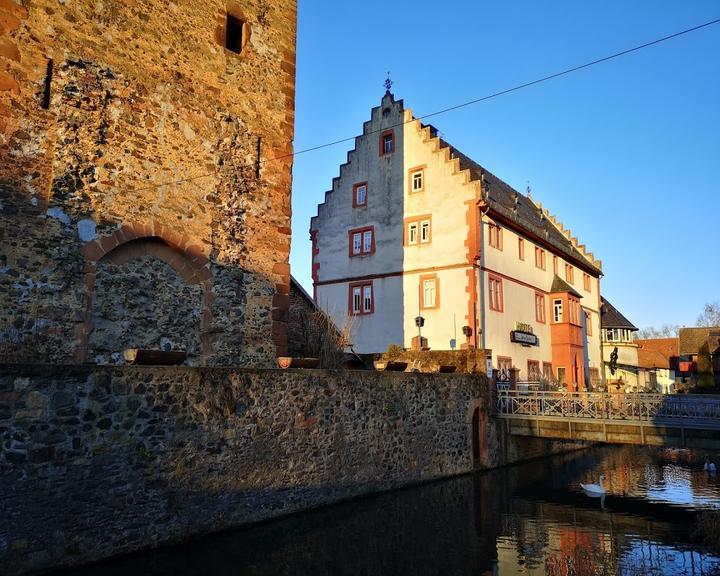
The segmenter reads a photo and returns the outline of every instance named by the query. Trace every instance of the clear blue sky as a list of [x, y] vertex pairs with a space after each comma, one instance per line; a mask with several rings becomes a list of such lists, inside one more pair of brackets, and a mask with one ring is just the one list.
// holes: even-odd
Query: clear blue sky
[[[720, 49], [720, 24], [589, 69], [432, 119], [448, 141], [521, 191], [530, 181], [534, 195], [604, 262], [603, 294], [639, 327], [669, 323], [693, 325], [705, 302], [720, 299]], [[719, 0], [625, 0], [536, 2], [528, 0], [435, 2], [366, 0], [359, 2], [299, 0], [295, 150], [359, 134], [372, 106], [379, 105], [386, 71], [391, 70], [395, 92], [418, 116], [472, 99], [720, 17]], [[297, 156], [294, 165], [292, 272], [306, 288], [311, 289], [309, 223], [351, 145], [347, 143]]]

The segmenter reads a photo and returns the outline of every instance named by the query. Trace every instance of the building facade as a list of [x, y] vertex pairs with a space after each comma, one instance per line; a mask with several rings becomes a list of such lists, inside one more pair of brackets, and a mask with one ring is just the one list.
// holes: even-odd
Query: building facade
[[679, 337], [643, 339], [634, 340], [638, 347], [639, 384], [641, 388], [664, 393], [673, 393], [675, 389], [675, 380], [678, 367], [679, 349]]
[[271, 365], [286, 350], [289, 297], [290, 201], [295, 79], [296, 0], [251, 0], [241, 3], [210, 0], [203, 2], [50, 0], [0, 2], [1, 41], [0, 118], [0, 361], [121, 362], [123, 348], [185, 350], [191, 363]]
[[720, 386], [720, 327], [691, 327], [679, 329], [679, 342], [678, 375], [682, 383], [705, 387]]
[[[311, 222], [314, 299], [342, 326], [351, 318], [354, 351], [364, 353], [382, 352], [391, 344], [446, 350], [466, 346], [492, 351], [493, 366], [506, 374], [512, 369], [521, 380], [558, 379], [572, 389], [598, 379], [601, 365], [599, 312], [601, 264], [545, 208], [517, 191], [438, 137], [436, 129], [422, 124], [389, 91], [371, 114], [339, 174]], [[416, 318], [424, 319], [418, 328]]]
[[603, 362], [605, 369], [605, 379], [609, 386], [614, 385], [618, 388], [633, 390], [637, 390], [640, 383], [639, 376], [638, 345], [634, 340], [633, 334], [638, 330], [625, 316], [606, 299], [602, 296], [601, 301], [602, 305], [601, 313]]

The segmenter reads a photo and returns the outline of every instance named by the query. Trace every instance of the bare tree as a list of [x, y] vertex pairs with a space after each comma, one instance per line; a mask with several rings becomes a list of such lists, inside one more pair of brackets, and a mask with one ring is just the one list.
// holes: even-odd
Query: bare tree
[[677, 337], [679, 333], [679, 326], [671, 324], [664, 324], [659, 327], [647, 327], [638, 331], [634, 334], [635, 339], [643, 339], [666, 338]]
[[697, 318], [697, 325], [705, 327], [715, 327], [720, 326], [720, 301], [713, 302], [709, 302], [705, 304], [703, 311]]

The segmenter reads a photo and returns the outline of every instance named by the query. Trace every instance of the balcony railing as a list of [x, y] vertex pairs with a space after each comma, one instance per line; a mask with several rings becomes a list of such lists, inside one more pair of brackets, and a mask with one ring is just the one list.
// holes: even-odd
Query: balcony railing
[[586, 392], [571, 393], [567, 392], [553, 392], [497, 388], [496, 410], [499, 415], [533, 416], [545, 418], [572, 419], [581, 418], [625, 421], [632, 420], [636, 421], [699, 420], [712, 420], [720, 424], [720, 398], [704, 396], [648, 394], [617, 394]]

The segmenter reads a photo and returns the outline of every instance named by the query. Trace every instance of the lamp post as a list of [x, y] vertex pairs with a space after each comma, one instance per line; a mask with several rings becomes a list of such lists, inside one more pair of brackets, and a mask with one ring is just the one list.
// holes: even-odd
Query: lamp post
[[415, 319], [415, 323], [418, 328], [418, 350], [422, 350], [423, 346], [422, 345], [422, 335], [421, 330], [424, 325], [425, 321], [424, 317], [418, 315]]
[[471, 338], [473, 334], [473, 328], [467, 325], [462, 327], [462, 331], [467, 341], [467, 347], [469, 350], [471, 346], [470, 343], [470, 338]]

